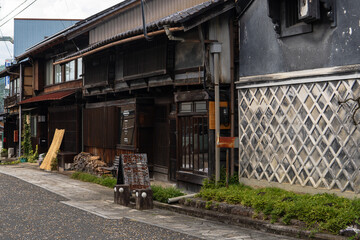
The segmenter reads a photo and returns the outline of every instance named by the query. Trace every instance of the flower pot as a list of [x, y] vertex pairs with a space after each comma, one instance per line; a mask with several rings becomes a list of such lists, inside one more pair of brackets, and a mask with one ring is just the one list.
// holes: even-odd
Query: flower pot
[[20, 162], [22, 163], [27, 162], [27, 158], [20, 158]]

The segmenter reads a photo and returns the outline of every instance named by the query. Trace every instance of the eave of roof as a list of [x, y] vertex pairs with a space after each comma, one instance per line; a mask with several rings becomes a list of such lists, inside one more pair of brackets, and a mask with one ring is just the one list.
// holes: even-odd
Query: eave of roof
[[[219, 0], [212, 0], [214, 1], [209, 1], [184, 10], [165, 17], [151, 23], [147, 24], [147, 31], [152, 35], [151, 31], [155, 31], [161, 29], [165, 26], [172, 27], [177, 31], [184, 28], [182, 27], [184, 23], [205, 12], [218, 6], [223, 3], [228, 3], [227, 7], [218, 10], [222, 13], [222, 10], [227, 11], [235, 7], [235, 4], [229, 1]], [[81, 55], [102, 47], [115, 41], [124, 40], [133, 37], [138, 34], [143, 34], [143, 27], [138, 27], [121, 33], [97, 43], [94, 44], [86, 48], [60, 59], [54, 64], [58, 64], [77, 56], [81, 57]], [[158, 31], [153, 33], [160, 32]]]
[[[119, 12], [127, 9], [127, 7], [131, 7], [135, 4], [140, 4], [140, 0], [126, 0], [91, 16], [51, 36], [30, 48], [23, 54], [17, 57], [18, 61], [38, 52], [45, 50], [57, 44], [73, 38], [91, 29], [99, 23]], [[154, 30], [160, 26], [168, 25], [173, 26], [178, 25], [206, 11], [210, 8], [214, 7], [222, 3], [231, 3], [235, 6], [234, 1], [222, 0], [210, 0], [208, 1], [193, 7], [173, 14], [151, 23], [147, 25], [148, 32]], [[143, 29], [140, 27], [122, 33], [113, 37], [96, 44], [98, 46], [103, 45], [109, 42], [118, 40], [126, 37], [130, 37], [138, 33], [142, 33]], [[89, 47], [90, 50], [94, 45]]]
[[20, 102], [19, 105], [23, 105], [25, 104], [37, 102], [48, 101], [60, 100], [75, 93], [77, 91], [75, 90], [69, 90], [65, 91], [57, 92], [45, 94], [30, 98]]
[[134, 3], [140, 0], [126, 0], [124, 1], [104, 10], [85, 19], [47, 38], [42, 41], [31, 47], [23, 54], [15, 59], [20, 60], [27, 57], [32, 54], [45, 48], [48, 48], [56, 44], [67, 40], [67, 36], [74, 32], [75, 32], [82, 28], [90, 25], [98, 21], [102, 20], [108, 16], [112, 15], [114, 12], [119, 11], [133, 3]]

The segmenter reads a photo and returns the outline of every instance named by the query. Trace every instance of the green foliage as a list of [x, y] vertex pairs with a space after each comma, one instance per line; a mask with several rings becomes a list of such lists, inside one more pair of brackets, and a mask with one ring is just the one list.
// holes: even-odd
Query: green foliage
[[6, 162], [0, 163], [0, 165], [15, 165], [20, 163], [20, 160], [15, 160], [17, 161]]
[[210, 188], [208, 184], [202, 189], [198, 196], [207, 201], [225, 202], [231, 204], [239, 204], [253, 208], [256, 213], [263, 213], [267, 218], [271, 218], [271, 222], [281, 221], [286, 224], [290, 224], [292, 219], [296, 219], [306, 223], [309, 229], [316, 231], [328, 231], [336, 234], [341, 230], [352, 224], [360, 218], [360, 199], [353, 200], [341, 197], [331, 194], [318, 194], [314, 195], [306, 194], [298, 194], [280, 189], [274, 188], [267, 188], [255, 189], [239, 184], [233, 184], [227, 188], [213, 185]]
[[[32, 151], [31, 138], [31, 133], [30, 124], [26, 121], [24, 121], [24, 127], [22, 135], [21, 148], [24, 156], [26, 156], [26, 157], [30, 155]], [[27, 115], [25, 115], [25, 119], [27, 119]]]
[[51, 161], [50, 168], [51, 166], [51, 171], [56, 171], [58, 168], [58, 160], [55, 156]]
[[[215, 181], [215, 177], [213, 175], [209, 180], [208, 178], [204, 179], [203, 184], [203, 188], [218, 188], [225, 187], [226, 185], [226, 168], [224, 168], [222, 167], [220, 171], [220, 179], [218, 183], [216, 185]], [[234, 176], [229, 176], [229, 185], [239, 184], [239, 179], [237, 174], [232, 175]]]
[[97, 184], [111, 188], [114, 188], [116, 184], [116, 179], [112, 177], [104, 176], [100, 177], [87, 173], [80, 172], [76, 172], [71, 175], [71, 178], [79, 180], [86, 182], [96, 183]]
[[36, 163], [36, 159], [37, 160], [39, 156], [38, 151], [38, 145], [36, 145], [36, 150], [34, 154], [32, 149], [30, 152], [30, 155], [28, 157], [28, 162], [32, 163]]
[[6, 155], [7, 157], [8, 153], [8, 150], [6, 148], [2, 148], [1, 153], [2, 154]]
[[212, 201], [207, 201], [205, 205], [205, 209], [209, 210], [210, 208], [211, 210], [212, 205]]
[[185, 195], [185, 194], [180, 191], [181, 190], [174, 188], [176, 187], [167, 187], [165, 188], [160, 186], [154, 185], [150, 187], [152, 188], [153, 194], [153, 199], [160, 202], [167, 203], [168, 199], [170, 198], [177, 197]]

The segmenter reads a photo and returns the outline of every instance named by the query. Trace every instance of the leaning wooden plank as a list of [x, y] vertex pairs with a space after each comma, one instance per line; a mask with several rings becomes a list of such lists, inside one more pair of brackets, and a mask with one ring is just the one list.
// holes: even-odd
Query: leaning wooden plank
[[57, 154], [62, 142], [65, 131], [64, 129], [56, 129], [51, 145], [47, 153], [43, 162], [40, 167], [40, 168], [44, 170], [51, 171], [51, 163], [53, 159], [57, 157]]

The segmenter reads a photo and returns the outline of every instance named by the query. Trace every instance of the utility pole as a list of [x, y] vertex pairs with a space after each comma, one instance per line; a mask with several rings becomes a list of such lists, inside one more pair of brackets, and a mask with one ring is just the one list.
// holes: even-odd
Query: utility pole
[[216, 184], [220, 179], [220, 148], [217, 147], [218, 140], [220, 136], [220, 99], [219, 78], [219, 73], [220, 67], [219, 56], [221, 52], [221, 43], [213, 43], [210, 48], [210, 50], [214, 57], [214, 74], [215, 96], [215, 176]]

